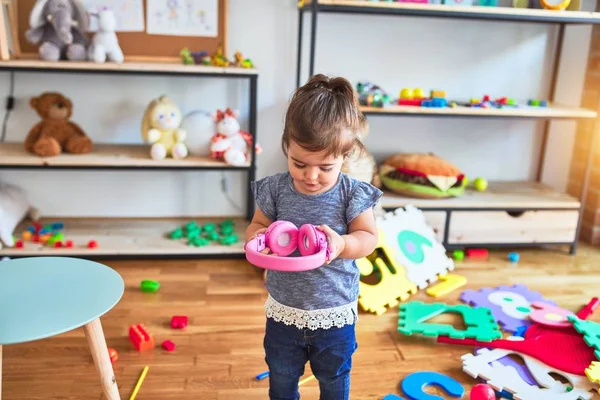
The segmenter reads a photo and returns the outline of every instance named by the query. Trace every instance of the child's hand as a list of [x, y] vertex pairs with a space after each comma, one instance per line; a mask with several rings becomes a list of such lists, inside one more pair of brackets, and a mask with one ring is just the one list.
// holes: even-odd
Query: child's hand
[[328, 264], [335, 259], [344, 251], [345, 247], [345, 242], [343, 238], [336, 232], [326, 225], [317, 226], [317, 229], [325, 233], [326, 235], [330, 253], [329, 259], [327, 259], [325, 263]]

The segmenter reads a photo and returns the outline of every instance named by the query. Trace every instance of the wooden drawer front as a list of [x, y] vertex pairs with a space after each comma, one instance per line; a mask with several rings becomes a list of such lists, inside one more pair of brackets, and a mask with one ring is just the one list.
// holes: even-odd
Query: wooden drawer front
[[515, 215], [511, 215], [504, 211], [453, 211], [451, 215], [448, 240], [448, 244], [475, 243], [543, 243], [572, 242], [575, 237], [579, 210], [561, 210], [555, 211], [549, 210], [547, 211], [527, 211]]
[[427, 224], [431, 226], [435, 233], [437, 240], [442, 244], [444, 240], [444, 236], [446, 219], [447, 214], [443, 211], [423, 211]]

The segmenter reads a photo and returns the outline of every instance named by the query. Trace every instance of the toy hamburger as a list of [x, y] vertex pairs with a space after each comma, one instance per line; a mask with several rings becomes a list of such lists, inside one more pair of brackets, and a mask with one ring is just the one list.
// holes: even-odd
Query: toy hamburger
[[407, 154], [398, 154], [388, 157], [382, 164], [380, 170], [381, 181], [385, 187], [394, 192], [405, 196], [421, 198], [444, 198], [461, 196], [464, 192], [464, 174], [454, 165], [432, 154], [421, 154], [409, 153]]

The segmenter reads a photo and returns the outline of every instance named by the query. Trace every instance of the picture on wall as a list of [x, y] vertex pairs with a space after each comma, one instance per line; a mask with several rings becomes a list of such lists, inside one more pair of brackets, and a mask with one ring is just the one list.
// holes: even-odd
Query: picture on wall
[[147, 0], [147, 33], [155, 35], [193, 36], [212, 37], [217, 37], [218, 33], [218, 0]]
[[[117, 20], [116, 32], [143, 32], [145, 27], [144, 24], [144, 17], [143, 0], [85, 0], [85, 4], [89, 12], [98, 11], [105, 7], [111, 9], [114, 13]], [[92, 17], [90, 20], [90, 25], [88, 30], [91, 32], [95, 32], [98, 27], [98, 19]]]

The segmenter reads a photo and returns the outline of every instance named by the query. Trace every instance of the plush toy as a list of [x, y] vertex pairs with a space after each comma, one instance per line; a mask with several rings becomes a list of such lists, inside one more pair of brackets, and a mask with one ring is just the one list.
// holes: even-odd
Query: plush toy
[[[244, 165], [248, 160], [248, 151], [252, 143], [252, 138], [251, 134], [240, 129], [240, 125], [237, 119], [237, 113], [228, 108], [224, 111], [218, 110], [215, 116], [215, 120], [217, 124], [217, 133], [211, 138], [210, 157], [219, 160], [224, 160], [227, 164], [237, 166]], [[258, 143], [255, 147], [256, 154], [260, 154], [262, 150]]]
[[73, 107], [70, 99], [57, 92], [44, 92], [40, 96], [31, 98], [30, 105], [38, 114], [43, 119], [32, 127], [25, 141], [25, 149], [29, 152], [45, 157], [55, 156], [64, 151], [70, 153], [79, 154], [88, 153], [92, 148], [92, 142], [78, 125], [69, 120], [72, 115], [72, 111]]
[[396, 154], [387, 158], [380, 167], [380, 175], [383, 185], [392, 191], [406, 196], [420, 198], [444, 198], [460, 196], [464, 193], [465, 180], [464, 175], [457, 166], [433, 154], [408, 153], [404, 154]]
[[41, 58], [48, 61], [57, 61], [61, 59], [76, 60], [86, 60], [86, 49], [88, 42], [87, 33], [89, 21], [87, 12], [82, 0], [37, 0], [31, 11], [29, 20], [30, 28], [25, 34], [26, 38], [31, 44], [39, 45], [38, 51]]
[[119, 44], [117, 36], [115, 32], [117, 21], [114, 12], [107, 8], [105, 8], [98, 12], [91, 13], [91, 15], [98, 18], [98, 29], [92, 38], [90, 46], [88, 49], [88, 58], [93, 61], [99, 63], [103, 63], [107, 60], [122, 63], [124, 60], [124, 56]]
[[14, 247], [14, 243], [13, 234], [14, 230], [21, 220], [28, 216], [35, 221], [39, 219], [39, 211], [35, 208], [31, 206], [24, 191], [20, 187], [5, 183], [0, 183], [0, 248], [2, 248], [3, 244], [9, 247]]
[[157, 160], [161, 160], [169, 156], [178, 159], [182, 159], [188, 156], [188, 150], [185, 144], [186, 134], [185, 130], [181, 129], [182, 115], [178, 106], [170, 99], [166, 96], [162, 96], [150, 102], [145, 111], [142, 122], [142, 136], [144, 140], [152, 144], [150, 154], [152, 159]]
[[[361, 150], [357, 148], [345, 159], [342, 165], [342, 172], [354, 178], [368, 183], [379, 188], [381, 187], [381, 182], [378, 173], [376, 161], [372, 154], [365, 149]], [[364, 142], [369, 133], [369, 126], [366, 118], [361, 121], [361, 125], [358, 134], [359, 139]]]

